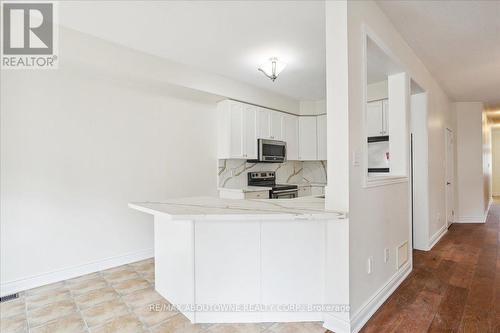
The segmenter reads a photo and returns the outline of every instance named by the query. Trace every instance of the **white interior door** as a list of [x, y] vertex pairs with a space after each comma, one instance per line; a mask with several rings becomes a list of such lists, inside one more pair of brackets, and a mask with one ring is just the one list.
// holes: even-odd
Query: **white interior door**
[[453, 169], [454, 161], [454, 144], [453, 133], [450, 129], [446, 129], [446, 153], [445, 160], [446, 168], [445, 172], [446, 182], [446, 220], [447, 226], [453, 223], [454, 219], [454, 167]]

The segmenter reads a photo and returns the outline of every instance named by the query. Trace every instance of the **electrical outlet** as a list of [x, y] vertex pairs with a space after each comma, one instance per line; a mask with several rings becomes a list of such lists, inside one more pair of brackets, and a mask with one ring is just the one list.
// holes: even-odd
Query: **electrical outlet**
[[389, 260], [390, 251], [389, 248], [385, 248], [384, 253], [384, 263], [387, 263]]
[[373, 256], [369, 256], [371, 257], [368, 257], [367, 269], [367, 273], [370, 274], [372, 273], [373, 269]]

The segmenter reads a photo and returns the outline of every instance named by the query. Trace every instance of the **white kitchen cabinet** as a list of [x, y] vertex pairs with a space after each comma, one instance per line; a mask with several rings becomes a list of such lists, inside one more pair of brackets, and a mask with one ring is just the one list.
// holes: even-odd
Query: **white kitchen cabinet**
[[326, 115], [321, 115], [316, 117], [317, 125], [317, 159], [320, 160], [327, 160], [327, 126], [326, 119], [327, 121]]
[[277, 140], [283, 140], [282, 128], [283, 114], [284, 113], [263, 108], [258, 108], [257, 115], [257, 132], [258, 138]]
[[237, 190], [229, 188], [220, 188], [219, 191], [219, 197], [225, 199], [269, 199], [269, 190], [257, 191], [251, 191]]
[[270, 134], [270, 139], [277, 140], [283, 140], [283, 134], [282, 127], [283, 119], [285, 114], [281, 112], [275, 111], [270, 111], [270, 127], [271, 131]]
[[317, 160], [317, 130], [316, 117], [312, 116], [305, 116], [303, 117], [299, 117], [299, 160]]
[[218, 103], [218, 137], [217, 158], [222, 159], [246, 159], [250, 160], [257, 159], [258, 151], [257, 139], [261, 138], [266, 139], [286, 141], [287, 145], [287, 159], [310, 161], [327, 159], [326, 136], [326, 115], [318, 116], [297, 116], [236, 101], [226, 100]]
[[318, 195], [324, 195], [324, 186], [315, 185], [311, 185], [311, 195], [315, 196]]
[[304, 184], [306, 185], [299, 185], [298, 188], [298, 197], [310, 196], [312, 195], [311, 186], [308, 184]]
[[287, 144], [287, 160], [298, 160], [299, 152], [299, 118], [296, 116], [287, 114], [283, 114], [283, 139]]
[[388, 135], [388, 100], [380, 100], [367, 103], [367, 133], [368, 137]]
[[267, 109], [261, 108], [259, 107], [257, 111], [257, 138], [270, 139], [271, 139], [271, 111]]
[[228, 100], [219, 103], [218, 110], [218, 158], [251, 159], [257, 159], [257, 140], [256, 123], [257, 119], [256, 114], [256, 108], [250, 105]]
[[257, 159], [257, 111], [255, 106], [249, 105], [245, 105], [243, 112], [243, 154], [245, 158], [250, 159]]

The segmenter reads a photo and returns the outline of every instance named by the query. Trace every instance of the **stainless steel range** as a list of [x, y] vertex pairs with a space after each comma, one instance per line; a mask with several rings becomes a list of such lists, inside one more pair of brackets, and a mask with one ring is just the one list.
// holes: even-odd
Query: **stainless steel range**
[[248, 172], [248, 186], [254, 186], [271, 187], [269, 198], [273, 199], [296, 198], [298, 195], [298, 185], [288, 185], [276, 184], [276, 175], [274, 171], [264, 171], [260, 172]]

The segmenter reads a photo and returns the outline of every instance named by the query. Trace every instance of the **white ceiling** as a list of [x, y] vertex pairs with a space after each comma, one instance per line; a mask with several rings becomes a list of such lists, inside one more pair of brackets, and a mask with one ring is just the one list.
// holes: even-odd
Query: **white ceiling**
[[453, 99], [457, 101], [481, 101], [492, 107], [500, 107], [500, 1], [496, 0], [486, 1], [421, 1], [409, 0], [405, 1], [379, 0], [377, 2], [399, 31], [410, 46], [449, 95]]
[[[137, 1], [69, 1], [60, 3], [59, 12], [60, 24], [125, 46], [255, 85], [300, 100], [317, 100], [325, 98], [325, 18], [323, 1]], [[274, 55], [288, 64], [275, 83], [256, 70], [258, 66]]]

